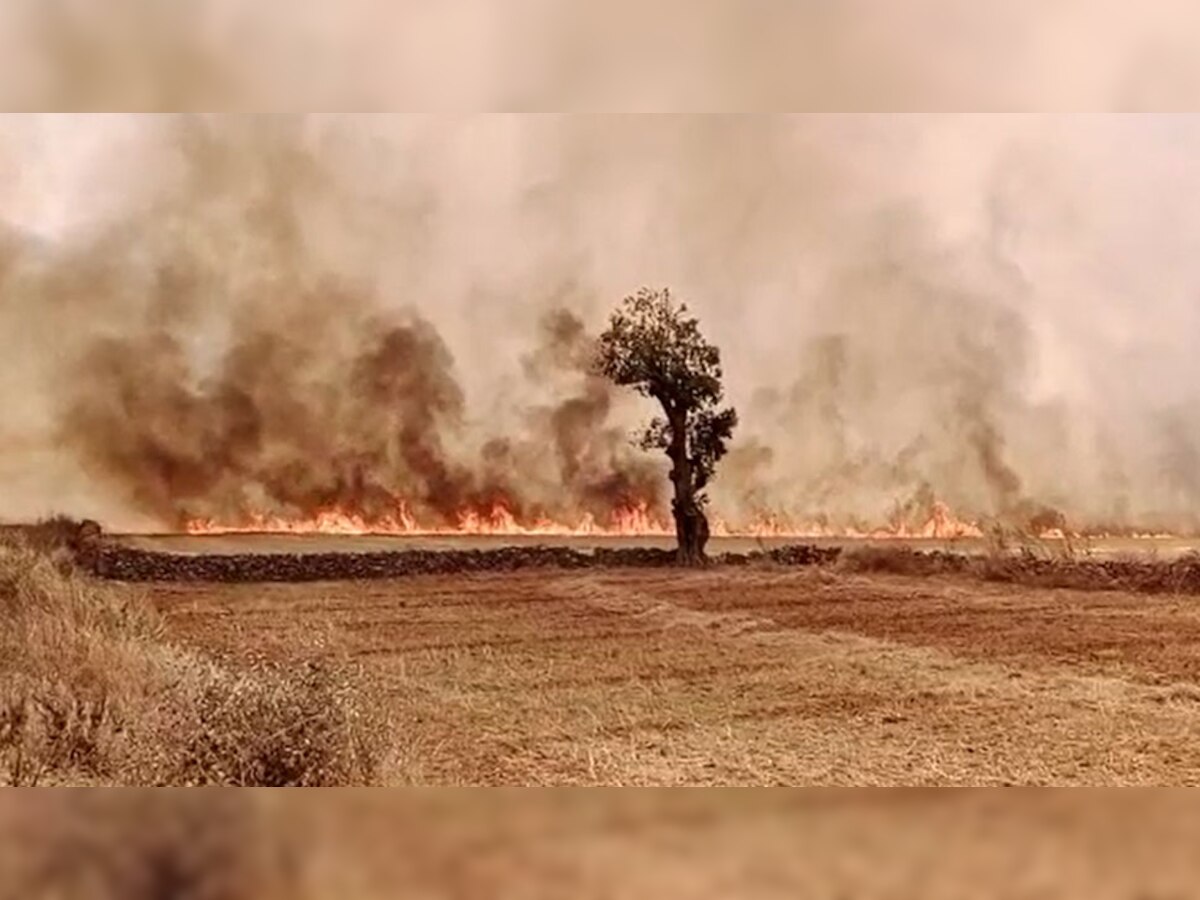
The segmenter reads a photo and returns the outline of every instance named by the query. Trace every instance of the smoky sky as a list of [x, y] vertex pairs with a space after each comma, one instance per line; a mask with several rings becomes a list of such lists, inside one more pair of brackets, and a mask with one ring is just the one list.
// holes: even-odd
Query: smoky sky
[[1027, 521], [1055, 511], [1077, 525], [1194, 528], [1200, 487], [1193, 464], [1200, 456], [1193, 355], [1200, 271], [1193, 245], [1200, 121], [1186, 116], [212, 116], [12, 118], [0, 127], [0, 308], [6, 351], [0, 368], [3, 516], [17, 519], [55, 510], [97, 517], [118, 527], [171, 527], [190, 515], [232, 517], [252, 507], [293, 512], [314, 504], [345, 503], [373, 512], [400, 495], [429, 517], [500, 498], [528, 516], [600, 516], [635, 495], [659, 505], [663, 464], [634, 450], [628, 435], [652, 410], [586, 375], [587, 342], [619, 299], [643, 285], [668, 286], [690, 303], [722, 355], [742, 426], [713, 490], [714, 509], [731, 520], [767, 513], [876, 524], [939, 499], [966, 516]]
[[395, 109], [614, 112], [1013, 110], [1157, 111], [1198, 108], [1200, 67], [1196, 64], [1200, 17], [1192, 0], [1017, 0], [988, 4], [970, 0], [794, 0], [670, 0], [564, 4], [555, 0], [510, 0], [501, 6], [486, 0], [344, 0], [332, 5], [322, 0], [200, 0], [171, 4], [154, 0], [10, 0], [0, 7], [0, 46], [9, 76], [0, 88], [0, 103], [10, 110], [200, 110]]

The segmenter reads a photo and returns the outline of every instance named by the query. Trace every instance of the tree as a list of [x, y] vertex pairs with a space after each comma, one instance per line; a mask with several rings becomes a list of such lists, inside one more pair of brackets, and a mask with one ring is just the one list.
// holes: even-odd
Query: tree
[[736, 425], [738, 416], [733, 408], [719, 408], [723, 398], [722, 373], [719, 350], [702, 336], [697, 318], [689, 316], [686, 304], [675, 305], [669, 290], [643, 289], [625, 300], [610, 318], [608, 328], [599, 338], [596, 363], [598, 372], [618, 385], [630, 387], [659, 403], [664, 415], [654, 418], [639, 440], [643, 450], [664, 450], [672, 463], [670, 477], [675, 490], [672, 505], [678, 543], [678, 560], [683, 565], [702, 564], [709, 535], [706, 489]]

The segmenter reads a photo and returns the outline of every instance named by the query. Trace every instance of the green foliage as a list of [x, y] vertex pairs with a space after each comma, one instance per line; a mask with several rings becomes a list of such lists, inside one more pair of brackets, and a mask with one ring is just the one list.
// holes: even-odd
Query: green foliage
[[738, 421], [736, 410], [730, 407], [720, 410], [705, 409], [698, 411], [689, 423], [689, 445], [692, 449], [692, 461], [695, 472], [697, 490], [705, 488], [715, 472], [716, 465], [727, 451], [727, 444]]
[[719, 409], [723, 396], [720, 350], [703, 337], [697, 319], [689, 314], [686, 304], [675, 304], [669, 290], [643, 289], [625, 300], [611, 318], [607, 329], [599, 338], [596, 362], [597, 371], [619, 385], [631, 387], [642, 395], [657, 400], [665, 413], [651, 422], [639, 441], [642, 448], [666, 450], [678, 470], [683, 462], [690, 476], [684, 490], [699, 502], [705, 501], [700, 491], [709, 483], [738, 421], [734, 408]]

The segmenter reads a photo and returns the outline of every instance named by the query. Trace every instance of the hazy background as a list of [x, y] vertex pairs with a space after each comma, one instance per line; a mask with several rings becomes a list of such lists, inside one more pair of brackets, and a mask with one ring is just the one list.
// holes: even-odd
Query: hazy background
[[[292, 485], [324, 497], [382, 486], [417, 492], [430, 509], [519, 483], [535, 503], [584, 507], [657, 478], [624, 438], [649, 409], [604, 391], [579, 373], [577, 345], [622, 297], [642, 285], [670, 285], [691, 304], [725, 355], [729, 393], [743, 415], [736, 446], [713, 490], [717, 511], [734, 518], [766, 511], [879, 523], [896, 513], [920, 517], [936, 495], [965, 515], [1029, 521], [1049, 506], [1076, 524], [1195, 528], [1200, 500], [1200, 419], [1195, 412], [1200, 220], [1200, 118], [1185, 116], [845, 116], [579, 115], [166, 117], [42, 115], [0, 121], [0, 400], [0, 516], [19, 519], [55, 510], [99, 517], [115, 527], [154, 527], [174, 517], [289, 501]], [[581, 319], [583, 335], [550, 318], [566, 309]]]
[[250, 4], [232, 0], [8, 0], [0, 11], [0, 49], [7, 68], [0, 99], [6, 109], [113, 110], [391, 109], [541, 111], [644, 111], [1155, 110], [1196, 109], [1200, 91], [1200, 9], [1190, 0], [1016, 0], [991, 4], [970, 0], [671, 0], [562, 3], [555, 0], [511, 0], [500, 6], [487, 0], [263, 0]]

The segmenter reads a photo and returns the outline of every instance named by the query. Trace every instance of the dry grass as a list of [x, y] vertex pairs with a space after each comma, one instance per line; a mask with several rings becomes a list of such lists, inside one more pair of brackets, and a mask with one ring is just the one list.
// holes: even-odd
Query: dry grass
[[316, 665], [294, 668], [262, 663], [233, 668], [169, 641], [162, 620], [145, 596], [101, 586], [76, 572], [65, 551], [37, 549], [18, 536], [0, 538], [0, 782], [15, 784], [166, 784], [305, 785], [370, 783], [377, 778], [387, 732], [381, 721], [363, 711], [347, 676], [336, 667]]
[[869, 545], [852, 549], [843, 553], [837, 563], [838, 569], [845, 573], [903, 575], [913, 577], [928, 577], [933, 575], [961, 573], [966, 570], [971, 561], [965, 555], [943, 552], [926, 552], [903, 546], [896, 547]]
[[75, 551], [85, 536], [99, 536], [100, 526], [93, 522], [82, 522], [63, 515], [56, 515], [31, 524], [10, 526], [5, 526], [6, 536], [9, 540], [22, 539], [27, 546], [42, 553], [52, 554], [58, 551]]
[[1148, 594], [1181, 594], [1200, 595], [1200, 555], [1193, 550], [1165, 560], [1152, 554], [1119, 553], [1098, 557], [1073, 542], [1054, 546], [1031, 539], [1020, 546], [991, 544], [983, 554], [933, 550], [919, 550], [904, 546], [866, 546], [849, 549], [842, 553], [837, 563], [838, 570], [845, 573], [901, 575], [918, 578], [948, 575], [961, 575], [980, 580], [1043, 588], [1065, 588], [1093, 591], [1130, 591]]

